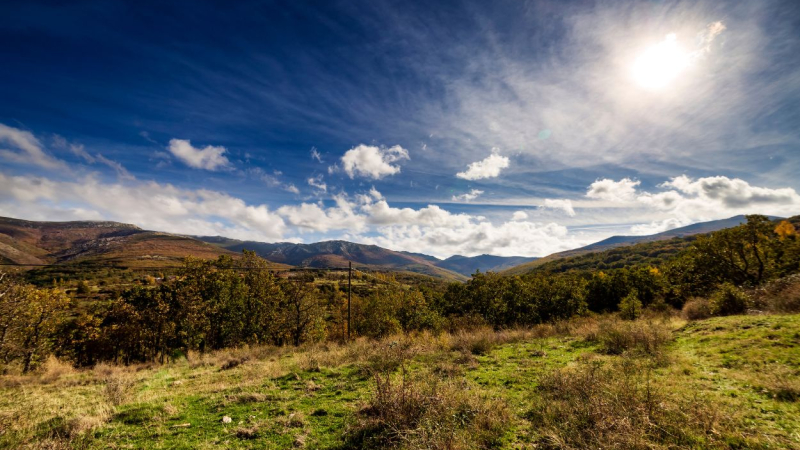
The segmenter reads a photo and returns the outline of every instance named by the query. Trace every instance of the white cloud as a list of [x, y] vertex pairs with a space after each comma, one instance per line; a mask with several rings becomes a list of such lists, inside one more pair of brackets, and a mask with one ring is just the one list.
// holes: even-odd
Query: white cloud
[[603, 179], [593, 182], [589, 187], [587, 191], [586, 196], [593, 199], [604, 200], [615, 202], [628, 202], [636, 200], [636, 187], [640, 185], [640, 181], [634, 181], [629, 178], [625, 178], [619, 181], [615, 181], [610, 179]]
[[668, 218], [660, 221], [654, 221], [648, 224], [639, 224], [631, 227], [631, 233], [634, 235], [650, 235], [659, 233], [684, 226], [688, 225], [691, 223], [677, 218]]
[[40, 177], [26, 176], [10, 176], [0, 173], [0, 215], [37, 220], [62, 220], [66, 218], [93, 220], [97, 219], [112, 220], [135, 224], [147, 229], [184, 234], [207, 235], [220, 235], [241, 239], [264, 240], [270, 241], [283, 238], [286, 231], [285, 223], [281, 217], [270, 211], [266, 205], [248, 205], [242, 200], [217, 191], [180, 189], [172, 185], [153, 182], [104, 183], [90, 177], [77, 181], [55, 181]]
[[294, 184], [290, 183], [289, 184], [283, 185], [283, 189], [287, 191], [288, 192], [295, 194], [299, 194], [300, 192], [299, 190]]
[[323, 175], [320, 174], [315, 177], [308, 178], [307, 183], [311, 186], [322, 192], [327, 192], [327, 184], [323, 180]]
[[[392, 164], [402, 160], [409, 160], [409, 155], [407, 150], [398, 145], [389, 148], [366, 145], [362, 144], [347, 151], [341, 158], [342, 168], [351, 179], [359, 176], [377, 180], [387, 176], [396, 174], [400, 172], [400, 167]], [[330, 166], [328, 172], [337, 171], [337, 166]]]
[[291, 225], [299, 227], [304, 231], [327, 232], [331, 230], [346, 230], [357, 233], [364, 231], [366, 226], [366, 217], [357, 214], [353, 207], [343, 196], [335, 196], [336, 206], [326, 208], [316, 203], [303, 203], [299, 205], [285, 206], [280, 207], [277, 211]]
[[547, 208], [560, 210], [567, 214], [568, 216], [573, 217], [576, 215], [572, 203], [569, 199], [545, 199], [544, 202], [543, 207]]
[[7, 126], [0, 122], [0, 145], [7, 144], [11, 146], [15, 150], [0, 147], [0, 157], [13, 161], [28, 164], [32, 164], [51, 169], [62, 169], [66, 168], [66, 164], [62, 161], [57, 159], [46, 153], [40, 141], [30, 132]]
[[457, 173], [456, 177], [469, 180], [476, 180], [488, 178], [493, 178], [499, 176], [501, 170], [510, 166], [509, 158], [496, 154], [497, 149], [493, 149], [493, 153], [483, 160], [471, 163], [466, 171]]
[[176, 157], [188, 166], [193, 168], [214, 171], [231, 167], [231, 162], [223, 155], [227, 152], [226, 147], [209, 145], [202, 149], [192, 146], [190, 140], [175, 139], [171, 139], [169, 143], [168, 150]]
[[523, 221], [529, 218], [528, 214], [523, 211], [515, 211], [512, 215], [512, 221]]
[[651, 219], [646, 223], [634, 225], [630, 230], [635, 234], [651, 234], [698, 222], [722, 219], [743, 214], [761, 214], [779, 216], [789, 216], [800, 214], [800, 195], [792, 188], [770, 188], [755, 186], [741, 179], [722, 176], [704, 177], [696, 179], [683, 175], [671, 179], [658, 187], [666, 190], [659, 192], [636, 192], [637, 183], [628, 179], [616, 181], [606, 179], [595, 182], [589, 189], [588, 197], [618, 203], [628, 210], [624, 216]]
[[452, 201], [470, 202], [478, 197], [484, 193], [484, 191], [476, 189], [472, 189], [470, 192], [459, 195], [452, 195]]

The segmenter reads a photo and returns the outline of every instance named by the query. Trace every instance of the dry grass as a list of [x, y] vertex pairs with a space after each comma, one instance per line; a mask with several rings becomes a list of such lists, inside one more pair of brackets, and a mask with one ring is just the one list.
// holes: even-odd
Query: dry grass
[[396, 376], [375, 372], [374, 377], [375, 395], [359, 413], [357, 423], [348, 431], [348, 445], [359, 448], [457, 449], [488, 448], [497, 446], [506, 432], [510, 417], [509, 409], [504, 401], [487, 396], [465, 381], [443, 380], [429, 372], [416, 374], [412, 377], [405, 373]]
[[596, 331], [588, 333], [584, 337], [587, 341], [600, 343], [602, 353], [613, 355], [619, 355], [629, 352], [633, 352], [653, 356], [661, 356], [664, 345], [671, 339], [671, 331], [669, 325], [662, 321], [625, 321], [614, 319], [609, 319], [598, 322]]
[[557, 370], [542, 377], [538, 389], [538, 400], [527, 417], [537, 430], [537, 448], [556, 449], [616, 448], [633, 449], [702, 448], [751, 448], [737, 430], [737, 424], [729, 411], [722, 411], [706, 405], [700, 398], [678, 399], [658, 388], [652, 380], [653, 367], [650, 361], [630, 358], [624, 358], [613, 363], [604, 363], [594, 359], [586, 360], [577, 367]]

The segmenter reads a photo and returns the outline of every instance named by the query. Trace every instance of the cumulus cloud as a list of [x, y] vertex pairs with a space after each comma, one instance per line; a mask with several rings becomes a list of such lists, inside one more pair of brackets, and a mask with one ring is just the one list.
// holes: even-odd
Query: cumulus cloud
[[476, 189], [472, 189], [470, 192], [459, 195], [452, 195], [452, 201], [469, 202], [475, 199], [484, 193], [484, 191]]
[[636, 187], [640, 185], [640, 181], [635, 181], [629, 178], [623, 178], [622, 180], [616, 181], [609, 179], [605, 179], [597, 180], [590, 185], [587, 191], [586, 196], [593, 199], [604, 200], [615, 202], [627, 202], [636, 200]]
[[0, 146], [4, 145], [8, 145], [12, 148], [6, 148], [0, 147], [0, 157], [13, 161], [21, 163], [37, 165], [49, 169], [61, 169], [66, 168], [66, 164], [62, 161], [48, 154], [44, 149], [41, 143], [32, 133], [12, 127], [0, 123]]
[[321, 192], [327, 192], [327, 184], [323, 180], [323, 175], [320, 174], [314, 177], [307, 178], [307, 183]]
[[265, 205], [249, 205], [242, 200], [217, 191], [180, 189], [172, 185], [153, 182], [103, 183], [91, 177], [77, 181], [56, 181], [41, 177], [25, 176], [10, 176], [0, 173], [0, 215], [46, 220], [61, 220], [65, 218], [94, 220], [98, 219], [113, 220], [135, 224], [148, 229], [184, 234], [207, 235], [222, 235], [240, 239], [271, 240], [283, 238], [286, 231], [285, 221]]
[[659, 185], [661, 192], [642, 192], [635, 190], [639, 183], [626, 178], [619, 181], [606, 179], [595, 182], [589, 188], [587, 196], [594, 199], [615, 202], [630, 210], [629, 215], [635, 217], [654, 217], [649, 223], [637, 224], [630, 230], [636, 234], [651, 234], [701, 221], [721, 219], [743, 214], [762, 214], [778, 216], [789, 216], [800, 214], [800, 195], [792, 188], [770, 188], [751, 185], [745, 180], [723, 176], [702, 177], [696, 179], [683, 175], [671, 179]]
[[560, 210], [567, 214], [568, 216], [573, 217], [576, 215], [572, 203], [569, 199], [545, 199], [542, 207], [547, 208], [553, 209]]
[[[377, 180], [381, 178], [399, 173], [401, 169], [398, 165], [393, 165], [399, 161], [411, 159], [407, 150], [398, 145], [388, 148], [361, 144], [347, 151], [341, 158], [342, 170], [352, 179], [358, 176]], [[337, 166], [330, 166], [329, 173], [337, 170]]]
[[510, 166], [509, 158], [496, 154], [497, 149], [493, 149], [493, 153], [483, 160], [474, 162], [468, 165], [467, 171], [456, 173], [456, 177], [468, 180], [475, 180], [498, 177], [503, 168], [504, 169]]
[[177, 139], [171, 139], [169, 143], [168, 150], [177, 158], [188, 166], [197, 169], [202, 169], [212, 171], [224, 169], [231, 167], [230, 161], [224, 156], [227, 151], [225, 147], [219, 146], [207, 146], [201, 149], [193, 146], [189, 140]]
[[512, 215], [512, 220], [515, 221], [522, 221], [528, 219], [528, 214], [523, 211], [515, 211]]
[[368, 194], [357, 195], [351, 198], [340, 195], [335, 198], [337, 205], [326, 207], [318, 203], [304, 203], [300, 205], [280, 207], [277, 211], [289, 224], [317, 232], [345, 231], [347, 239], [379, 245], [396, 250], [420, 251], [437, 256], [446, 257], [454, 254], [473, 255], [488, 253], [503, 255], [522, 255], [539, 256], [586, 244], [589, 240], [572, 236], [565, 227], [552, 223], [538, 223], [526, 221], [527, 215], [516, 213], [512, 222], [495, 223], [482, 216], [447, 211], [436, 205], [429, 205], [420, 209], [392, 207], [383, 196], [373, 188]]

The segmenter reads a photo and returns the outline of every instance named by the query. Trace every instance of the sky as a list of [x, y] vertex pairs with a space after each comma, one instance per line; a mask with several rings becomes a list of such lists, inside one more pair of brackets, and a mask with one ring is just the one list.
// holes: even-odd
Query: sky
[[243, 240], [305, 242], [340, 239], [443, 257], [480, 254], [540, 256], [585, 245], [616, 234], [651, 234], [688, 224], [752, 213], [786, 216], [800, 214], [800, 8], [797, 0], [721, 1], [504, 0], [486, 1], [307, 1], [167, 2], [98, 0], [65, 2], [29, 0], [0, 3], [0, 215], [31, 220], [115, 220], [154, 230], [191, 235], [220, 235]]

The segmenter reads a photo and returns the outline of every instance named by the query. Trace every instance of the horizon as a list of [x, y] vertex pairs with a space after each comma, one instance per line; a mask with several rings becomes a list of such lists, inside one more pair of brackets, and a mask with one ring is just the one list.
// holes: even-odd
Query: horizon
[[309, 243], [340, 240], [444, 258], [479, 255], [541, 257], [595, 243], [616, 235], [649, 235], [693, 224], [751, 214], [788, 217], [800, 214], [800, 130], [796, 126], [800, 101], [800, 4], [776, 0], [747, 4], [728, 2], [635, 1], [554, 2], [545, 1], [439, 4], [358, 1], [317, 4], [248, 1], [221, 8], [208, 5], [77, 1], [66, 6], [36, 1], [0, 6], [3, 70], [0, 77], [0, 215], [35, 221], [113, 221], [168, 233], [267, 242]]

